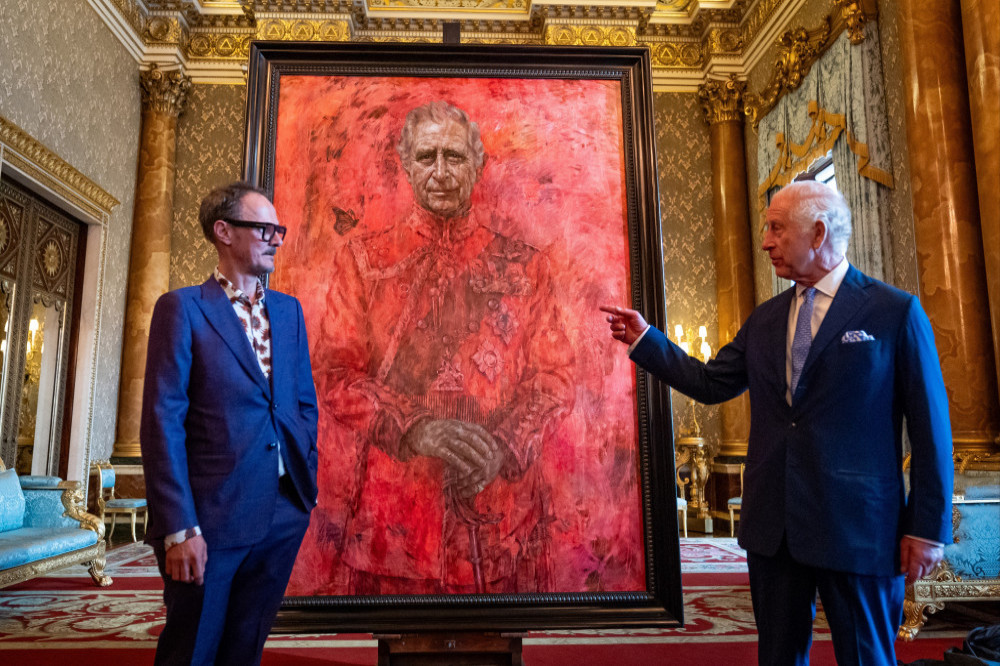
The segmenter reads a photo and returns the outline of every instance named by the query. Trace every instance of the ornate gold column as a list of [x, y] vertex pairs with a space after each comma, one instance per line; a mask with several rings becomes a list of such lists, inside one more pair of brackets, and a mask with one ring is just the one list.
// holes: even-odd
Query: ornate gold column
[[961, 0], [962, 20], [978, 189], [978, 194], [994, 352], [998, 382], [1000, 384], [1000, 186], [1000, 69], [1000, 4], [995, 0]]
[[169, 289], [170, 245], [174, 198], [177, 121], [192, 81], [180, 71], [163, 72], [153, 65], [149, 71], [140, 73], [143, 107], [130, 260], [121, 370], [117, 431], [113, 456], [140, 457], [139, 431], [145, 365], [150, 322], [153, 308], [158, 297]]
[[[746, 82], [737, 80], [734, 74], [728, 81], [710, 81], [700, 86], [699, 95], [710, 128], [715, 256], [720, 347], [730, 342], [755, 306], [751, 240], [743, 127], [743, 97], [746, 91]], [[719, 455], [746, 457], [749, 428], [749, 399], [745, 393], [739, 397], [720, 406], [721, 436]]]
[[918, 276], [922, 301], [933, 326], [950, 404], [956, 459], [992, 451], [1000, 424], [997, 383], [989, 321], [988, 302], [965, 69], [959, 0], [928, 3], [921, 0], [901, 0], [899, 7], [906, 107], [906, 129], [911, 175]]

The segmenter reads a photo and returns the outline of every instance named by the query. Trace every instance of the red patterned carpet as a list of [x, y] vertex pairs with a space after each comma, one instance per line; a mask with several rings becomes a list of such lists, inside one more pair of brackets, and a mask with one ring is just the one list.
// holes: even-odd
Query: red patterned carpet
[[[149, 664], [163, 620], [160, 583], [150, 549], [140, 544], [130, 544], [108, 552], [108, 573], [116, 580], [112, 588], [95, 589], [82, 566], [0, 591], [0, 663], [5, 664], [95, 666]], [[681, 539], [686, 626], [677, 630], [651, 630], [532, 632], [524, 640], [524, 660], [529, 666], [608, 665], [663, 663], [743, 666], [756, 663], [756, 644], [744, 555], [732, 538]], [[265, 665], [375, 664], [377, 643], [368, 635], [327, 635], [273, 635], [265, 646]], [[970, 626], [944, 622], [935, 627], [932, 621], [913, 643], [897, 643], [899, 660], [907, 662], [922, 658], [940, 658], [946, 648], [960, 645]], [[817, 666], [834, 665], [833, 652], [825, 619], [820, 611], [816, 624], [811, 662]]]

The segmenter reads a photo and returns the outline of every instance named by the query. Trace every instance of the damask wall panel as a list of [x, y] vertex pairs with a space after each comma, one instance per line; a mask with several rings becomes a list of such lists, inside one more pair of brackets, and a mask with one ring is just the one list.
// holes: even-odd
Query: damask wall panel
[[108, 221], [105, 271], [101, 288], [94, 408], [90, 445], [92, 458], [109, 457], [114, 439], [123, 324], [140, 120], [138, 69], [136, 63], [85, 0], [1, 0], [0, 15], [0, 113], [120, 201]]
[[[673, 340], [674, 325], [681, 324], [687, 331], [701, 324], [708, 327], [708, 341], [714, 352], [718, 346], [718, 325], [711, 184], [711, 158], [708, 129], [697, 94], [691, 93], [659, 93], [654, 96], [655, 131], [659, 180], [660, 212], [663, 231], [664, 278], [667, 304], [668, 332]], [[696, 409], [699, 424], [711, 447], [719, 444], [718, 408], [699, 405]], [[691, 414], [687, 398], [673, 391], [674, 432], [680, 433], [690, 426]]]
[[905, 130], [904, 81], [899, 34], [900, 24], [898, 3], [893, 0], [879, 0], [879, 28], [886, 110], [889, 120], [889, 137], [895, 188], [889, 192], [889, 209], [891, 213], [892, 227], [891, 234], [895, 276], [891, 276], [894, 285], [913, 294], [918, 293], [918, 283], [908, 149]]
[[178, 120], [177, 159], [174, 218], [171, 242], [170, 289], [202, 283], [216, 266], [216, 255], [213, 247], [204, 237], [198, 222], [198, 210], [201, 199], [211, 188], [239, 179], [242, 173], [242, 150], [244, 135], [246, 87], [233, 85], [195, 85], [190, 90], [184, 110]]

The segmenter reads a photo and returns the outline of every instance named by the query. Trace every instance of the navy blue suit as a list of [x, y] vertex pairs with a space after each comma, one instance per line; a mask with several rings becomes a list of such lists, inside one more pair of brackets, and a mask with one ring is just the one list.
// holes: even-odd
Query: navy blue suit
[[[691, 358], [656, 329], [650, 329], [632, 352], [633, 361], [691, 398], [710, 404], [728, 400], [750, 389], [751, 422], [738, 543], [752, 555], [784, 556], [811, 569], [849, 574], [852, 581], [870, 577], [888, 577], [888, 593], [902, 599], [899, 546], [903, 534], [951, 543], [952, 445], [947, 399], [930, 324], [915, 297], [869, 277], [850, 267], [813, 341], [791, 404], [787, 404], [786, 347], [789, 312], [795, 292], [793, 287], [756, 308], [732, 341], [705, 365]], [[912, 449], [909, 498], [904, 490], [902, 433], [904, 416]], [[848, 342], [844, 333], [863, 330], [871, 340]], [[821, 583], [820, 591], [825, 607], [829, 605]]]
[[[302, 310], [297, 299], [269, 290], [264, 300], [272, 331], [272, 378], [265, 377], [231, 303], [214, 277], [203, 284], [170, 292], [158, 299], [151, 322], [140, 434], [149, 511], [147, 539], [154, 547], [163, 570], [163, 537], [199, 524], [209, 550], [204, 587], [164, 578], [168, 618], [157, 654], [157, 660], [167, 663], [251, 663], [257, 659], [282, 596], [317, 493], [317, 408]], [[277, 456], [281, 455], [287, 473], [279, 485]]]

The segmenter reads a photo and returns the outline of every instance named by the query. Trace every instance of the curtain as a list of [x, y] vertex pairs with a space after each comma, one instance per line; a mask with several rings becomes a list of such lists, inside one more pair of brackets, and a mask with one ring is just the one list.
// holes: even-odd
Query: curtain
[[[892, 187], [888, 121], [885, 106], [877, 25], [873, 22], [866, 24], [865, 40], [853, 46], [845, 30], [814, 65], [799, 88], [783, 96], [776, 105], [760, 122], [758, 149], [758, 206], [763, 210], [775, 189], [788, 183], [831, 150], [838, 189], [843, 193], [852, 211], [853, 231], [847, 254], [849, 261], [867, 274], [880, 279], [893, 276], [887, 188]], [[775, 294], [787, 287], [788, 283], [775, 277]]]

